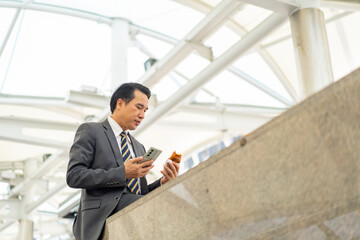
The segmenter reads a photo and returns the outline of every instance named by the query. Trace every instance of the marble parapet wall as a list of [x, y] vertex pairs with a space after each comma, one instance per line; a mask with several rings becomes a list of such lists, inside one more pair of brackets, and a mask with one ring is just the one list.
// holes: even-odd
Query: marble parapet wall
[[175, 180], [157, 189], [123, 210], [107, 219], [104, 240], [131, 239], [279, 239], [317, 239], [360, 239], [360, 69], [359, 69], [299, 104], [233, 144], [216, 155], [180, 176]]

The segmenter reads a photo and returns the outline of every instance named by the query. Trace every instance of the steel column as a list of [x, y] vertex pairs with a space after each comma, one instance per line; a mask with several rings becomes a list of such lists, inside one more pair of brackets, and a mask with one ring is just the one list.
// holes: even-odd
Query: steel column
[[[25, 192], [24, 196], [21, 201], [20, 217], [19, 222], [19, 229], [18, 240], [32, 240], [33, 238], [33, 222], [32, 215], [31, 213], [26, 211], [26, 209], [27, 205], [31, 203], [34, 197], [35, 189], [34, 183], [32, 183], [32, 184], [28, 186]], [[25, 178], [29, 178], [33, 172], [37, 169], [37, 160], [35, 159], [29, 159], [25, 162], [24, 175]]]
[[111, 55], [112, 53], [111, 60], [111, 90], [114, 91], [119, 85], [128, 81], [128, 58], [127, 51], [128, 53], [129, 35], [129, 24], [128, 20], [120, 18], [115, 18], [112, 23], [111, 28], [112, 26], [112, 44]]
[[290, 17], [291, 26], [298, 72], [298, 76], [300, 92], [300, 98], [304, 99], [310, 95], [320, 90], [334, 81], [330, 57], [329, 48], [323, 12], [316, 8], [302, 8], [293, 13]]

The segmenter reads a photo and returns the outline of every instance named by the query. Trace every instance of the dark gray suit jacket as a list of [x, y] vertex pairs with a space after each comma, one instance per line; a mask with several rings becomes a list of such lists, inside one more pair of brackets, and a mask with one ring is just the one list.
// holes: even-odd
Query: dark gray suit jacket
[[[108, 218], [120, 200], [123, 193], [126, 188], [125, 169], [119, 147], [113, 132], [109, 124], [108, 119], [101, 123], [84, 123], [78, 129], [75, 136], [74, 142], [70, 150], [70, 156], [67, 173], [67, 183], [71, 188], [82, 188], [80, 203], [77, 215], [74, 222], [73, 229], [76, 240], [97, 240], [100, 236], [107, 216]], [[149, 185], [148, 185], [145, 177], [140, 179], [142, 196], [146, 194], [160, 185], [160, 179]], [[142, 156], [146, 153], [143, 145], [137, 141], [134, 137], [130, 136], [135, 156]]]

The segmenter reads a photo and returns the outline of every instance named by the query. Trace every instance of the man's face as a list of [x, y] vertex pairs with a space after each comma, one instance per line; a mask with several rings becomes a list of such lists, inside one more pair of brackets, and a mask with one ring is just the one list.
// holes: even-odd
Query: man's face
[[118, 99], [115, 111], [114, 112], [113, 117], [117, 123], [121, 126], [124, 131], [127, 130], [135, 130], [140, 124], [143, 119], [148, 108], [148, 100], [147, 95], [138, 90], [134, 90], [134, 97], [127, 105], [122, 99]]

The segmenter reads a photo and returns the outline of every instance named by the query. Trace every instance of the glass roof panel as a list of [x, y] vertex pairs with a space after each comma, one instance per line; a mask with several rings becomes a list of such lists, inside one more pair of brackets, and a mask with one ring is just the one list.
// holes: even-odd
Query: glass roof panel
[[0, 8], [0, 22], [2, 23], [2, 27], [0, 29], [0, 37], [1, 41], [6, 35], [8, 31], [8, 27], [5, 26], [10, 26], [10, 24], [12, 21], [16, 11], [16, 9], [2, 8]]
[[187, 33], [191, 31], [196, 24], [201, 21], [204, 15], [198, 12], [183, 5], [178, 4], [174, 2], [165, 0], [147, 1], [137, 1], [137, 4], [133, 4], [136, 8], [131, 17], [132, 21], [136, 24], [152, 29], [156, 31], [161, 32], [178, 39], [182, 39]]
[[206, 59], [196, 54], [191, 54], [175, 68], [175, 69], [184, 75], [188, 78], [191, 79], [193, 78], [207, 66], [210, 62]]
[[110, 36], [109, 27], [103, 24], [99, 24], [78, 18], [42, 12], [28, 10], [24, 12], [24, 20], [19, 23], [21, 27], [11, 61], [8, 59], [10, 64], [7, 76], [2, 73], [1, 77], [5, 81], [3, 89], [3, 93], [27, 95], [50, 96], [64, 96], [69, 89], [76, 89], [83, 85], [87, 85], [99, 87], [101, 83], [100, 79], [104, 79], [109, 68], [110, 64]]
[[[200, 90], [194, 97], [193, 101], [197, 102], [210, 103], [215, 103], [220, 100], [218, 96], [215, 96], [203, 90]], [[206, 89], [205, 86], [204, 88]]]
[[[22, 160], [34, 157], [38, 157], [45, 153], [55, 153], [57, 150], [53, 148], [39, 146], [21, 143], [15, 143], [7, 141], [0, 140], [2, 158], [1, 156], [1, 162], [9, 162]], [[18, 150], [21, 149], [21, 151]]]
[[272, 12], [252, 5], [247, 4], [242, 7], [242, 9], [232, 18], [237, 22], [241, 23], [242, 27], [248, 31], [250, 31], [256, 26], [266, 19], [266, 18], [272, 14]]
[[130, 47], [132, 48], [128, 48], [128, 67], [129, 69], [128, 74], [128, 78], [130, 82], [135, 82], [145, 73], [144, 64], [149, 58], [148, 56], [135, 47]]
[[295, 90], [298, 89], [297, 71], [296, 66], [293, 46], [293, 42], [291, 38], [288, 39], [280, 42], [271, 46], [266, 49], [279, 67], [288, 80], [294, 87]]
[[147, 36], [140, 34], [139, 33], [136, 37], [136, 38], [145, 48], [149, 50], [151, 54], [153, 54], [156, 59], [160, 59], [166, 55], [173, 47], [173, 45], [157, 39]]
[[181, 87], [180, 82], [172, 80], [174, 79], [166, 75], [161, 81], [151, 88], [151, 91], [153, 95], [156, 95], [157, 101], [161, 101], [160, 102], [164, 101], [169, 98], [174, 94], [175, 94], [177, 90]]
[[204, 44], [206, 46], [211, 47], [213, 52], [214, 58], [218, 57], [222, 54], [242, 38], [237, 34], [232, 31], [228, 28], [226, 27], [222, 27], [205, 41]]
[[264, 60], [255, 52], [242, 57], [234, 63], [235, 67], [244, 72], [259, 82], [265, 85], [270, 89], [270, 88], [279, 94], [285, 97], [289, 100], [291, 99], [288, 93], [270, 68]]
[[[100, 1], [96, 0], [35, 0], [34, 3], [37, 4], [37, 3], [42, 5], [53, 6], [57, 6], [69, 9], [76, 9], [80, 11], [96, 13], [106, 16], [110, 17], [114, 15], [114, 14], [118, 8], [119, 4], [120, 1], [114, 0], [104, 0]], [[125, 0], [121, 2], [129, 2], [131, 1]]]
[[[284, 107], [284, 104], [281, 103], [263, 92], [257, 88], [246, 82], [228, 71], [225, 71], [221, 73], [208, 83], [204, 86], [208, 89], [216, 89], [216, 94], [219, 98], [219, 100], [223, 103], [238, 104], [259, 106], [274, 107]], [[195, 100], [200, 101], [200, 98]]]
[[291, 23], [287, 22], [281, 26], [264, 39], [261, 44], [263, 47], [267, 47], [272, 45], [273, 44], [280, 42], [287, 39], [291, 39], [291, 29], [290, 24]]
[[360, 13], [354, 13], [343, 18], [335, 22], [327, 24], [327, 32], [329, 39], [329, 45], [334, 75], [334, 79], [337, 80], [341, 79], [344, 76], [355, 69], [356, 67], [360, 65], [360, 37], [359, 33], [352, 28], [352, 24], [356, 22], [360, 22]]

